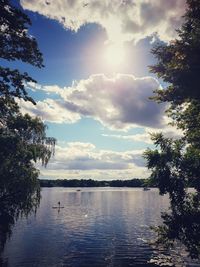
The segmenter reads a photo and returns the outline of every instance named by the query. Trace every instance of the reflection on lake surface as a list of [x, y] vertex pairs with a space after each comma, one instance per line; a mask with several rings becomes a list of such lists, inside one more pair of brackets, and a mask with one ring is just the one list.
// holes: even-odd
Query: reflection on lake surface
[[[3, 266], [16, 267], [40, 266], [44, 267], [48, 266], [87, 267], [91, 266], [95, 267], [108, 266], [118, 267], [135, 266], [154, 266], [146, 261], [150, 259], [153, 252], [147, 242], [153, 235], [149, 227], [161, 223], [160, 214], [161, 211], [167, 210], [169, 204], [167, 196], [159, 196], [158, 189], [152, 189], [148, 192], [141, 189], [123, 188], [85, 188], [78, 192], [76, 188], [67, 189], [65, 188], [44, 188], [42, 191], [42, 198], [41, 203], [36, 215], [29, 216], [28, 219], [23, 218], [19, 220], [13, 229], [13, 234], [6, 244], [3, 256], [4, 264]], [[56, 206], [59, 200], [64, 208], [59, 211], [51, 207]]]

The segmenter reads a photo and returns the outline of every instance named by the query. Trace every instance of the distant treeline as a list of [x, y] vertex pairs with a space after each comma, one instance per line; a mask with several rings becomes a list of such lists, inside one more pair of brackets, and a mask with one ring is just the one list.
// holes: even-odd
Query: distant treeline
[[70, 180], [65, 179], [61, 180], [62, 179], [52, 180], [41, 179], [40, 182], [41, 187], [135, 187], [154, 186], [152, 182], [148, 179], [135, 179], [137, 178], [130, 180], [118, 180], [104, 181], [100, 181], [89, 179], [80, 179], [82, 180], [74, 179], [68, 179]]

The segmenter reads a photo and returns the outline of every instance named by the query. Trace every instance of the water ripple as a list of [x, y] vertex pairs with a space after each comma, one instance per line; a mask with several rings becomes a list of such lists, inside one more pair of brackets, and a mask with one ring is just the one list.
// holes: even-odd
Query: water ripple
[[[149, 227], [161, 223], [160, 212], [167, 209], [169, 204], [167, 197], [161, 197], [155, 189], [145, 192], [140, 189], [114, 189], [104, 190], [92, 188], [78, 191], [76, 189], [51, 188], [43, 190], [41, 204], [36, 216], [29, 217], [27, 220], [23, 219], [19, 220], [14, 229], [11, 239], [7, 242], [4, 253], [4, 259], [7, 259], [7, 267], [26, 267], [33, 266], [52, 267], [56, 266], [73, 267], [126, 267], [133, 266], [137, 267], [151, 266], [155, 266], [155, 262], [150, 258], [156, 257], [154, 249], [148, 245], [148, 241], [154, 236]], [[65, 208], [59, 211], [51, 208], [59, 201]]]

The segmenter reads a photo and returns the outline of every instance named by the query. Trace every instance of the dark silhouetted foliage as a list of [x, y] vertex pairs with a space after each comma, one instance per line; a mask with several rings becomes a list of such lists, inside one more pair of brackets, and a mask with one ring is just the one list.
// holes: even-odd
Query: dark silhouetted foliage
[[[44, 180], [40, 180], [40, 183], [41, 187], [66, 187], [143, 187], [147, 185], [148, 185], [148, 179], [140, 179], [122, 180], [100, 181], [89, 179], [79, 179], [81, 180], [75, 179], [67, 179], [69, 180], [63, 179], [64, 180], [59, 179], [55, 180], [50, 180], [42, 179]], [[153, 186], [153, 184], [150, 185]]]
[[[171, 210], [170, 214], [166, 213], [162, 214], [164, 225], [157, 228], [158, 236], [158, 241], [167, 244], [173, 244], [173, 240], [178, 240], [184, 244], [190, 255], [195, 258], [200, 258], [200, 157], [200, 92], [199, 88], [200, 82], [200, 1], [196, 0], [187, 0], [187, 9], [184, 17], [185, 21], [178, 33], [179, 37], [167, 45], [159, 45], [153, 49], [153, 53], [157, 59], [157, 64], [151, 67], [151, 71], [168, 83], [168, 88], [155, 91], [156, 95], [152, 98], [159, 102], [166, 102], [171, 103], [167, 113], [173, 120], [173, 125], [183, 130], [183, 137], [178, 140], [170, 138], [165, 138], [163, 134], [153, 134], [152, 138], [157, 149], [153, 150], [147, 150], [144, 155], [147, 160], [147, 167], [152, 170], [151, 178], [159, 188], [161, 194], [169, 194], [171, 206]], [[193, 192], [188, 191], [188, 186], [194, 186]]]
[[[0, 66], [0, 247], [2, 250], [7, 236], [11, 232], [11, 227], [20, 214], [26, 214], [36, 208], [39, 202], [40, 196], [39, 183], [37, 178], [39, 173], [35, 166], [36, 161], [41, 161], [45, 166], [54, 152], [55, 139], [46, 137], [46, 127], [40, 118], [33, 118], [28, 115], [22, 115], [16, 99], [21, 99], [35, 103], [33, 99], [29, 97], [25, 89], [27, 82], [35, 82], [27, 73], [21, 73], [20, 70], [7, 68]], [[10, 0], [0, 0], [0, 57], [8, 61], [19, 60], [37, 67], [42, 67], [42, 55], [39, 50], [35, 39], [28, 34], [28, 28], [31, 24], [29, 18], [19, 9], [11, 5]]]

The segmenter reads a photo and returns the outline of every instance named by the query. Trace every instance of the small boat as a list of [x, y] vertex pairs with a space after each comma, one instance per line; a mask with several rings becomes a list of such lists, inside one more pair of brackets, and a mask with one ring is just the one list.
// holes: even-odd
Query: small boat
[[147, 191], [151, 189], [147, 187], [143, 187], [143, 191]]
[[78, 189], [76, 191], [78, 192], [82, 190]]

